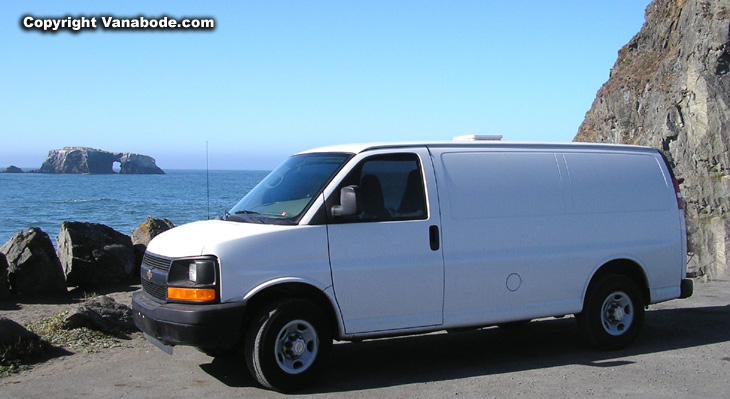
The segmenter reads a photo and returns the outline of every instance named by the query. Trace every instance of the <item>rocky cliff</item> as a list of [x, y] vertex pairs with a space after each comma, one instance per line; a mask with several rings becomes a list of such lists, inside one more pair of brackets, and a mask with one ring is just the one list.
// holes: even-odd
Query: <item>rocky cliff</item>
[[130, 153], [114, 153], [86, 147], [66, 147], [59, 150], [51, 150], [43, 164], [38, 172], [43, 173], [78, 174], [114, 174], [113, 167], [115, 162], [120, 163], [120, 174], [165, 174], [157, 165], [153, 158], [145, 155]]
[[647, 145], [661, 149], [673, 165], [687, 203], [687, 219], [691, 257], [689, 267], [691, 273], [716, 278], [730, 277], [729, 252], [730, 246], [730, 139], [730, 0], [654, 0], [645, 11], [645, 24], [637, 35], [618, 52], [618, 57], [608, 80], [599, 91], [574, 140]]

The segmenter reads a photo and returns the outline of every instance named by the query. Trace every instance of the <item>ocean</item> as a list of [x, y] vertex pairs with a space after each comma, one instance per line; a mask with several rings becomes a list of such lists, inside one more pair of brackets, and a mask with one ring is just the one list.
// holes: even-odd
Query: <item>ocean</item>
[[232, 207], [261, 180], [267, 175], [269, 171], [209, 171], [207, 180], [205, 170], [167, 170], [165, 175], [65, 175], [28, 173], [18, 174], [0, 173], [0, 246], [17, 233], [29, 227], [39, 227], [49, 235], [54, 243], [63, 221], [76, 221], [101, 223], [127, 235], [149, 216], [168, 219], [176, 226], [221, 215]]

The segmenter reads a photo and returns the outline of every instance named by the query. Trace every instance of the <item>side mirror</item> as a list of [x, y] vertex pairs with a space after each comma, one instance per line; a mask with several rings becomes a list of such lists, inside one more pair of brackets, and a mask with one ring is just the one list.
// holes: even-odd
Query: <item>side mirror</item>
[[359, 203], [359, 187], [355, 185], [342, 187], [340, 194], [340, 205], [336, 205], [331, 208], [332, 217], [340, 217], [353, 216], [361, 212], [361, 207]]

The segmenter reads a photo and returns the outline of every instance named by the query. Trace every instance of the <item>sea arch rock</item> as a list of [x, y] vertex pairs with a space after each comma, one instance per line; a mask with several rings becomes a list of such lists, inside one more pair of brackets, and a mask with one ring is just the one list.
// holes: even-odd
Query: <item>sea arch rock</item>
[[37, 172], [56, 174], [114, 174], [113, 166], [116, 161], [120, 164], [120, 174], [165, 174], [156, 164], [155, 159], [149, 156], [133, 153], [109, 152], [87, 147], [65, 147], [62, 149], [50, 150], [47, 158]]

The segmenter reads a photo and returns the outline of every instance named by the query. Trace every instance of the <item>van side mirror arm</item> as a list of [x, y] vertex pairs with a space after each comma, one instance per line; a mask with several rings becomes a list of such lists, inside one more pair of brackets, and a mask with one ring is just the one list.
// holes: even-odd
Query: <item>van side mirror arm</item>
[[359, 201], [359, 187], [355, 185], [351, 185], [342, 188], [340, 194], [340, 205], [336, 205], [331, 208], [331, 213], [333, 217], [340, 217], [353, 216], [361, 212], [361, 207]]

